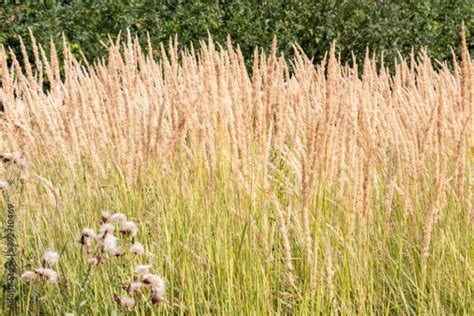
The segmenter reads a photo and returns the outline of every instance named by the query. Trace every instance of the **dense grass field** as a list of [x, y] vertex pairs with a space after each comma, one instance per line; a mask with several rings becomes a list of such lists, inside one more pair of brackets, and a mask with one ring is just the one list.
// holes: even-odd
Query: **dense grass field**
[[[91, 63], [73, 58], [65, 41], [65, 56], [48, 55], [33, 41], [33, 62], [22, 65], [4, 48], [0, 48], [0, 99], [4, 109], [0, 116], [0, 196], [1, 228], [5, 237], [16, 234], [15, 271], [8, 264], [8, 256], [0, 256], [3, 289], [0, 314], [7, 314], [13, 301], [13, 314], [54, 315], [79, 314], [104, 315], [126, 313], [145, 315], [168, 313], [188, 315], [323, 314], [474, 315], [474, 213], [473, 209], [474, 159], [474, 67], [462, 40], [462, 61], [451, 69], [424, 54], [397, 61], [395, 69], [376, 68], [374, 60], [366, 55], [363, 69], [341, 63], [333, 49], [322, 63], [315, 66], [296, 45], [294, 59], [289, 63], [273, 49], [268, 56], [257, 50], [253, 70], [248, 72], [238, 47], [217, 45], [211, 39], [198, 51], [179, 51], [176, 41], [157, 49], [141, 47], [131, 36], [126, 43], [110, 43], [108, 59]], [[135, 271], [137, 265], [151, 265], [148, 275]], [[7, 253], [8, 243], [4, 238], [1, 251]], [[15, 221], [7, 220], [14, 210]]]

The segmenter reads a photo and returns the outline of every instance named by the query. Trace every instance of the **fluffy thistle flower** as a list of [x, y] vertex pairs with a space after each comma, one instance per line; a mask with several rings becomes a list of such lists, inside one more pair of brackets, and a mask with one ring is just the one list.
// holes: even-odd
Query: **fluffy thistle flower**
[[28, 163], [22, 156], [19, 152], [12, 153], [10, 152], [7, 152], [0, 154], [0, 160], [5, 163], [12, 162], [16, 164], [20, 169], [24, 170], [28, 167]]
[[135, 273], [139, 275], [143, 275], [148, 274], [151, 267], [151, 265], [137, 265], [134, 270]]
[[101, 214], [101, 223], [106, 223], [109, 219], [111, 217], [111, 213], [109, 211], [105, 210], [103, 210]]
[[154, 282], [155, 283], [151, 284], [151, 289], [152, 289], [150, 298], [152, 303], [154, 304], [158, 304], [162, 302], [163, 302], [165, 293], [165, 284], [164, 280], [160, 277], [156, 276], [154, 276]]
[[10, 152], [5, 152], [1, 154], [0, 155], [0, 160], [5, 163], [12, 161], [14, 159], [14, 155]]
[[116, 223], [122, 223], [128, 220], [125, 214], [121, 213], [114, 213], [116, 214], [112, 214], [109, 219], [109, 222]]
[[125, 290], [129, 293], [133, 293], [138, 291], [145, 285], [142, 282], [138, 281], [134, 281], [129, 284], [125, 286], [124, 285]]
[[156, 286], [157, 289], [162, 288], [164, 289], [164, 281], [160, 276], [148, 273], [143, 275], [142, 280], [143, 283], [149, 285], [153, 288], [155, 288]]
[[140, 255], [144, 253], [144, 245], [139, 242], [135, 242], [130, 248], [130, 253], [134, 254], [138, 254]]
[[0, 180], [0, 191], [8, 189], [9, 185], [9, 183], [5, 180]]
[[21, 275], [21, 279], [25, 281], [31, 281], [36, 278], [36, 273], [31, 271], [27, 271], [25, 272]]
[[152, 304], [159, 304], [163, 302], [164, 300], [164, 295], [161, 295], [159, 292], [155, 291], [152, 290], [150, 297]]
[[100, 265], [101, 264], [105, 264], [107, 260], [107, 258], [106, 257], [99, 254], [98, 255], [94, 257], [90, 257], [88, 260], [88, 264], [92, 266]]
[[56, 264], [58, 261], [60, 256], [59, 253], [54, 251], [48, 248], [42, 258], [42, 260], [43, 266], [47, 264], [52, 265]]
[[49, 283], [56, 283], [58, 278], [56, 271], [46, 268], [40, 268], [34, 270], [35, 273], [40, 276], [47, 279]]
[[26, 175], [22, 174], [19, 178], [20, 182], [23, 184], [27, 183], [28, 181], [28, 177]]
[[99, 236], [101, 239], [105, 238], [105, 237], [113, 232], [115, 228], [114, 225], [113, 225], [109, 223], [105, 223], [101, 225], [99, 229]]
[[89, 238], [85, 239], [85, 241], [84, 246], [85, 244], [87, 254], [91, 254], [92, 250], [92, 243], [90, 238]]
[[107, 262], [107, 258], [106, 256], [98, 255], [97, 257], [99, 261], [99, 264], [105, 264]]
[[97, 257], [93, 257], [88, 259], [88, 264], [92, 266], [95, 266], [100, 264], [100, 262], [98, 258]]
[[125, 254], [123, 250], [119, 247], [117, 245], [117, 247], [113, 249], [109, 252], [112, 256], [119, 257], [124, 255]]
[[22, 157], [20, 153], [18, 153], [18, 152], [14, 154], [13, 160], [16, 165], [22, 170], [26, 170], [28, 166], [28, 162]]
[[91, 252], [92, 243], [91, 245], [91, 239], [96, 237], [96, 233], [95, 233], [94, 229], [90, 228], [84, 228], [81, 233], [80, 240], [79, 238], [79, 242], [81, 245], [85, 245], [87, 250], [87, 254]]
[[165, 285], [164, 280], [160, 278], [161, 279], [160, 284], [156, 285], [152, 285], [152, 291], [156, 293], [161, 296], [164, 296], [165, 292]]
[[132, 298], [125, 296], [123, 296], [119, 297], [118, 295], [114, 294], [114, 300], [123, 308], [127, 310], [131, 310], [134, 306], [135, 304], [135, 300]]
[[117, 241], [118, 239], [114, 236], [110, 234], [109, 234], [107, 235], [106, 235], [102, 242], [102, 245], [103, 251], [113, 254], [117, 251], [118, 246], [117, 245]]
[[120, 228], [120, 232], [125, 235], [130, 235], [134, 237], [135, 237], [138, 231], [138, 227], [135, 222], [131, 221], [127, 221], [123, 222]]
[[95, 238], [96, 236], [95, 230], [91, 228], [84, 228], [81, 233], [81, 237], [90, 238]]
[[87, 253], [90, 254], [92, 246], [91, 239], [95, 238], [96, 236], [95, 230], [91, 228], [84, 228], [81, 232], [80, 238], [79, 239], [79, 243], [84, 246], [86, 246]]

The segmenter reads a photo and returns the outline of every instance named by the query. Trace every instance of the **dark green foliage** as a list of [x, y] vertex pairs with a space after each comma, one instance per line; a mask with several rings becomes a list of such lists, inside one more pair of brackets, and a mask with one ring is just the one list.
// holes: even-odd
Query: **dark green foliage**
[[[474, 0], [378, 0], [262, 1], [93, 1], [36, 1], [32, 2], [4, 1], [0, 8], [0, 43], [11, 47], [18, 54], [20, 49], [18, 35], [28, 41], [28, 26], [32, 29], [39, 43], [46, 44], [51, 38], [59, 44], [63, 32], [69, 40], [75, 54], [79, 57], [81, 49], [89, 60], [104, 55], [105, 51], [101, 41], [106, 42], [110, 33], [114, 38], [121, 30], [124, 37], [128, 27], [132, 33], [139, 33], [142, 44], [146, 42], [145, 33], [149, 32], [154, 45], [166, 41], [176, 34], [182, 45], [192, 43], [199, 48], [199, 41], [208, 39], [208, 31], [218, 42], [225, 44], [228, 33], [233, 41], [239, 44], [250, 66], [254, 48], [258, 46], [269, 49], [273, 36], [277, 37], [279, 50], [291, 57], [293, 41], [299, 43], [305, 52], [316, 61], [321, 60], [333, 41], [337, 40], [337, 48], [343, 61], [351, 62], [351, 51], [362, 60], [367, 47], [379, 53], [384, 50], [385, 64], [392, 64], [399, 51], [406, 57], [413, 49], [417, 51], [426, 45], [432, 58], [440, 60], [451, 60], [451, 46], [459, 56], [459, 32], [462, 19], [470, 31], [474, 31]], [[474, 37], [468, 36], [469, 52], [474, 53]]]

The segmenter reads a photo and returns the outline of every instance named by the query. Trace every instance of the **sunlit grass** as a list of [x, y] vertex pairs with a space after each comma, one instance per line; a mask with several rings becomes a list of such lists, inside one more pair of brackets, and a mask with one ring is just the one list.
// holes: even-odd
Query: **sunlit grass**
[[[433, 233], [432, 253], [429, 258], [425, 288], [420, 288], [420, 250], [423, 200], [410, 218], [405, 218], [399, 206], [392, 211], [388, 226], [384, 225], [386, 210], [380, 205], [374, 215], [370, 231], [356, 229], [353, 238], [348, 238], [348, 221], [345, 217], [344, 202], [335, 200], [337, 192], [317, 195], [310, 205], [316, 215], [311, 230], [312, 239], [319, 244], [316, 287], [311, 290], [309, 269], [306, 265], [304, 251], [296, 240], [296, 234], [290, 231], [290, 241], [294, 250], [292, 261], [294, 266], [295, 288], [289, 283], [287, 267], [284, 262], [284, 251], [276, 217], [269, 215], [269, 231], [264, 231], [262, 207], [275, 210], [257, 183], [255, 200], [238, 192], [234, 182], [224, 170], [214, 179], [208, 179], [202, 167], [187, 165], [179, 172], [166, 173], [152, 168], [139, 183], [129, 188], [119, 175], [110, 172], [107, 179], [99, 179], [96, 187], [86, 180], [53, 167], [41, 171], [60, 192], [60, 206], [41, 184], [32, 177], [22, 194], [17, 189], [11, 198], [14, 204], [19, 205], [17, 226], [18, 242], [17, 264], [20, 272], [39, 264], [46, 248], [50, 247], [62, 252], [58, 267], [60, 279], [56, 285], [46, 284], [40, 289], [18, 279], [18, 311], [51, 314], [67, 312], [101, 314], [120, 310], [112, 296], [126, 292], [121, 288], [122, 281], [130, 281], [136, 264], [151, 264], [154, 270], [166, 280], [166, 301], [158, 306], [152, 305], [146, 296], [137, 299], [136, 314], [145, 314], [166, 312], [200, 314], [207, 313], [224, 314], [285, 313], [308, 314], [314, 312], [328, 313], [335, 308], [342, 313], [392, 313], [409, 314], [423, 311], [430, 314], [444, 313], [467, 314], [473, 311], [472, 301], [473, 281], [472, 255], [474, 239], [472, 232], [464, 225], [466, 209], [452, 198], [443, 206], [437, 227]], [[85, 253], [76, 241], [83, 227], [98, 226], [102, 209], [121, 211], [139, 223], [138, 238], [145, 246], [149, 256], [126, 256], [112, 259], [104, 265], [89, 267]], [[328, 290], [328, 255], [332, 258], [333, 301]], [[269, 238], [268, 244], [262, 244], [262, 238]]]

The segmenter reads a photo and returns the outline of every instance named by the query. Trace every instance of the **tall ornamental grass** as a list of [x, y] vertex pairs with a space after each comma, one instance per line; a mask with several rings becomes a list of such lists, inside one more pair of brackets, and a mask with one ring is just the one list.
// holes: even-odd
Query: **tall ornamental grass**
[[[240, 49], [228, 43], [225, 48], [210, 40], [199, 50], [179, 50], [176, 40], [157, 49], [142, 46], [131, 35], [126, 42], [110, 42], [107, 58], [92, 63], [74, 58], [65, 39], [63, 56], [57, 56], [54, 44], [48, 57], [31, 36], [34, 56], [23, 54], [24, 66], [5, 47], [0, 48], [0, 99], [5, 112], [0, 113], [0, 152], [27, 160], [27, 168], [5, 162], [0, 165], [2, 225], [6, 214], [6, 197], [17, 206], [17, 271], [32, 270], [48, 248], [62, 250], [57, 266], [57, 282], [34, 286], [19, 277], [16, 283], [18, 313], [110, 313], [126, 308], [139, 315], [166, 313], [185, 314], [474, 314], [474, 214], [473, 205], [474, 169], [474, 69], [462, 31], [462, 59], [451, 71], [446, 63], [432, 60], [424, 52], [407, 60], [399, 57], [390, 73], [383, 65], [378, 70], [368, 53], [360, 70], [355, 63], [342, 65], [333, 48], [321, 64], [315, 65], [296, 44], [294, 59], [288, 62], [273, 48], [269, 56], [256, 48], [252, 72], [248, 73]], [[92, 265], [77, 239], [84, 227], [96, 225], [103, 209], [117, 211], [137, 220], [139, 228], [137, 235], [148, 255], [116, 258], [103, 265]], [[163, 277], [167, 290], [158, 304], [135, 296], [133, 308], [120, 296], [127, 291], [123, 284], [137, 264], [148, 264]], [[433, 63], [440, 63], [440, 70], [434, 70]]]

